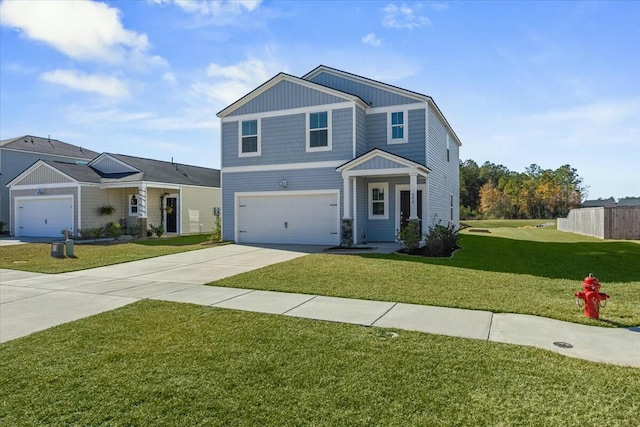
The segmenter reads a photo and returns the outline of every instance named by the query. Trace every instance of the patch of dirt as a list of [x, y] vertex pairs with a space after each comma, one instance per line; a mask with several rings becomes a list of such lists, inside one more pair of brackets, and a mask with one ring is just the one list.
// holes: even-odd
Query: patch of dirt
[[491, 233], [491, 231], [487, 229], [469, 229], [469, 232], [480, 233]]

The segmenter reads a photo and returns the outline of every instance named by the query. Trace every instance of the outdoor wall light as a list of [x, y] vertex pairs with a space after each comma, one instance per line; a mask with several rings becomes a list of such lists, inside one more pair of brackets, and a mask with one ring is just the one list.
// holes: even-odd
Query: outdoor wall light
[[283, 179], [283, 180], [280, 181], [279, 186], [279, 187], [283, 189], [287, 187], [287, 181]]
[[36, 193], [35, 191], [35, 196], [36, 196], [40, 195], [44, 193], [44, 189], [37, 189]]

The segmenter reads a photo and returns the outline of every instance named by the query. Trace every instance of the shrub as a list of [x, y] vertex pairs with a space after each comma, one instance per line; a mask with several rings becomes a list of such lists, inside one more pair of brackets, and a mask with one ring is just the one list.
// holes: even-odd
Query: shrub
[[112, 215], [115, 211], [115, 207], [111, 205], [103, 205], [98, 209], [101, 216], [108, 216]]
[[220, 215], [216, 215], [214, 224], [212, 228], [211, 241], [211, 242], [215, 243], [216, 242], [220, 242], [222, 238], [221, 231], [221, 217]]
[[421, 237], [419, 228], [419, 224], [416, 222], [411, 222], [404, 227], [403, 227], [396, 237], [401, 242], [402, 246], [401, 251], [409, 253], [413, 252], [419, 248]]
[[459, 248], [458, 244], [459, 240], [459, 234], [454, 224], [449, 224], [446, 226], [441, 225], [439, 220], [438, 223], [428, 229], [429, 231], [426, 237], [426, 243], [424, 249], [424, 255], [434, 257], [449, 257], [455, 250]]
[[130, 226], [129, 227], [129, 234], [134, 238], [135, 238], [139, 237], [141, 229], [140, 223], [138, 222], [136, 222], [136, 223]]
[[97, 227], [95, 228], [87, 228], [79, 230], [80, 237], [85, 240], [94, 239], [96, 239], [101, 238], [104, 232], [104, 228], [102, 227]]
[[117, 241], [122, 234], [123, 232], [121, 225], [119, 223], [109, 222], [106, 226], [106, 234], [110, 237], [114, 238]]
[[149, 224], [149, 226], [153, 232], [159, 238], [163, 235], [165, 231], [163, 225], [155, 226], [151, 224]]

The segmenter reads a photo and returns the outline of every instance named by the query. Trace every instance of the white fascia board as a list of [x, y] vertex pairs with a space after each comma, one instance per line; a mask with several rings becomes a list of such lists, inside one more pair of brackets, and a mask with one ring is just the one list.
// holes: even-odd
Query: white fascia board
[[40, 166], [45, 166], [54, 171], [60, 175], [72, 181], [73, 184], [79, 182], [73, 178], [41, 160], [38, 160], [28, 168], [16, 177], [7, 183], [5, 187], [10, 187], [14, 181], [18, 182], [23, 179], [31, 173]]
[[366, 170], [344, 171], [342, 173], [343, 178], [351, 178], [361, 176], [389, 176], [408, 175], [414, 173], [420, 176], [427, 177], [428, 173], [424, 170], [419, 168], [411, 167], [407, 167], [405, 168], [375, 169]]
[[292, 170], [307, 169], [330, 168], [335, 168], [345, 163], [345, 159], [340, 161], [309, 162], [295, 163], [287, 163], [263, 165], [241, 166], [223, 167], [220, 173], [256, 172], [269, 171], [279, 171]]
[[[117, 188], [139, 188], [140, 186], [144, 186], [148, 188], [157, 188], [174, 189], [178, 190], [181, 186], [180, 184], [170, 183], [149, 182], [145, 181], [131, 181], [127, 182], [104, 183], [100, 184], [100, 189]], [[204, 187], [207, 188], [216, 188], [214, 187]]]
[[381, 107], [372, 107], [367, 109], [366, 112], [367, 115], [374, 114], [396, 112], [414, 110], [423, 109], [428, 107], [428, 102], [424, 101], [420, 102], [405, 104], [401, 104], [389, 106]]
[[285, 116], [297, 114], [305, 114], [311, 112], [323, 111], [328, 110], [332, 111], [337, 109], [341, 109], [354, 107], [355, 103], [352, 101], [347, 101], [345, 102], [335, 103], [318, 105], [288, 109], [240, 115], [225, 117], [220, 120], [224, 123], [229, 122], [264, 119], [267, 118]]
[[296, 84], [331, 95], [342, 98], [348, 101], [357, 102], [366, 107], [366, 104], [357, 97], [340, 91], [289, 75], [284, 73], [280, 73], [251, 92], [221, 111], [216, 115], [220, 118], [224, 118], [234, 111], [246, 104], [277, 84], [283, 81], [287, 81]]
[[[341, 172], [345, 171], [349, 171], [353, 168], [358, 166], [376, 157], [381, 157], [388, 160], [404, 166], [410, 168], [419, 168], [423, 166], [415, 162], [403, 158], [379, 149], [374, 149], [354, 160], [345, 164], [344, 163], [337, 168], [337, 171]], [[426, 172], [428, 172], [428, 168], [424, 168]]]
[[40, 184], [16, 185], [12, 185], [11, 189], [15, 191], [25, 190], [44, 189], [67, 188], [78, 188], [81, 184], [77, 182], [70, 182], [68, 183], [62, 183]]
[[455, 132], [450, 125], [440, 110], [432, 99], [430, 99], [429, 102], [437, 116], [440, 120], [441, 122], [453, 136], [457, 145], [462, 147], [462, 144]]

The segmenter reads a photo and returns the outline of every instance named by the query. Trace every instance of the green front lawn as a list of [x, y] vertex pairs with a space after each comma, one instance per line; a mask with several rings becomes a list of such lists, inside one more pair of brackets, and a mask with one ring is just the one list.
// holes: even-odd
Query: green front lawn
[[203, 234], [199, 235], [132, 241], [125, 243], [109, 243], [74, 244], [74, 258], [55, 258], [50, 256], [51, 244], [33, 243], [0, 247], [0, 268], [12, 269], [45, 273], [60, 273], [81, 270], [126, 262], [204, 248], [203, 243], [209, 241], [210, 235]]
[[640, 408], [640, 369], [618, 367], [568, 358], [548, 351], [496, 343], [236, 311], [157, 301], [144, 301], [0, 345], [0, 425], [13, 426], [40, 425], [156, 425], [168, 426], [219, 425], [274, 426], [303, 425], [384, 425], [395, 426], [510, 425], [575, 426], [593, 425], [624, 426], [637, 425]]
[[[640, 272], [638, 268], [640, 256], [640, 245], [634, 242], [608, 241], [557, 231], [551, 227], [539, 228], [504, 228], [490, 228], [491, 233], [475, 233], [464, 230], [460, 244], [465, 248], [457, 252], [452, 259], [435, 259], [393, 254], [373, 254], [354, 256], [324, 254], [312, 255], [218, 281], [212, 285], [389, 301], [537, 315], [567, 321], [605, 326], [640, 326]], [[576, 307], [573, 294], [581, 289], [581, 283], [589, 273], [593, 273], [603, 283], [601, 291], [610, 294], [611, 298], [601, 315], [603, 322], [584, 318], [582, 311]]]

